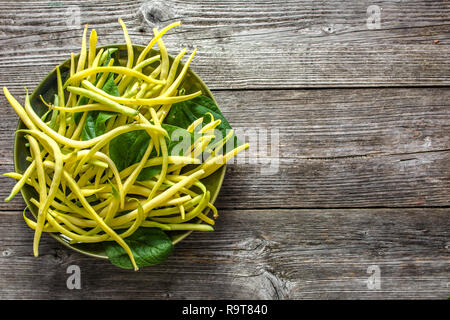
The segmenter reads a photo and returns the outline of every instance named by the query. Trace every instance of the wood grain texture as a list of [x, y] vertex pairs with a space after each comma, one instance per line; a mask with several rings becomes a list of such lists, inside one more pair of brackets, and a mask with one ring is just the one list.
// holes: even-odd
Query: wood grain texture
[[[48, 236], [43, 237], [40, 251], [42, 256], [36, 259], [32, 255], [32, 235], [17, 212], [4, 212], [1, 217], [0, 232], [2, 236], [0, 260], [0, 299], [16, 298], [63, 299], [79, 298], [90, 299], [112, 298], [145, 299], [332, 299], [390, 298], [444, 299], [449, 296], [449, 251], [450, 209], [353, 209], [347, 210], [237, 210], [222, 212], [214, 233], [195, 233], [177, 246], [171, 258], [162, 265], [144, 268], [137, 272], [116, 269], [108, 261], [86, 257], [67, 249]], [[67, 266], [76, 264], [81, 268], [81, 290], [67, 290]], [[379, 266], [381, 273], [381, 289], [373, 290], [367, 288], [368, 266]]]
[[[198, 47], [198, 54], [192, 66], [212, 89], [235, 88], [275, 88], [377, 86], [395, 86], [450, 85], [449, 21], [450, 9], [446, 1], [377, 1], [381, 11], [380, 29], [369, 30], [367, 26], [367, 9], [374, 1], [327, 1], [323, 2], [287, 1], [280, 5], [278, 1], [182, 1], [178, 0], [124, 1], [82, 1], [0, 2], [0, 44], [3, 48], [0, 54], [0, 85], [34, 87], [42, 77], [58, 64], [68, 58], [70, 51], [79, 51], [83, 24], [88, 24], [97, 30], [101, 44], [124, 42], [117, 20], [121, 16], [127, 24], [133, 41], [142, 45], [148, 42], [154, 26], [160, 27], [181, 19], [183, 25], [165, 37], [170, 54], [175, 54], [183, 48]], [[78, 11], [81, 19], [75, 18]]]
[[[155, 26], [159, 28], [177, 20], [184, 24], [164, 37], [169, 53], [174, 55], [183, 48], [199, 50], [191, 66], [213, 91], [225, 116], [253, 146], [238, 163], [230, 165], [217, 202], [220, 214], [214, 233], [195, 233], [177, 245], [173, 256], [164, 264], [134, 272], [117, 269], [107, 261], [90, 258], [71, 251], [48, 236], [42, 238], [39, 259], [32, 256], [32, 231], [27, 228], [21, 216], [24, 204], [19, 194], [11, 203], [0, 202], [0, 299], [398, 299], [445, 299], [450, 296], [450, 219], [450, 90], [450, 7], [446, 1], [305, 1], [236, 0], [64, 1], [0, 1], [0, 86], [7, 86], [21, 102], [24, 98], [24, 86], [32, 90], [47, 73], [79, 49], [84, 23], [97, 30], [101, 44], [124, 42], [117, 18], [123, 18], [134, 43], [146, 45]], [[2, 95], [0, 99], [0, 172], [13, 171], [13, 140], [17, 117]], [[82, 290], [67, 290], [67, 267], [71, 265], [81, 266]], [[366, 23], [368, 6], [374, 4], [381, 8], [380, 29], [369, 30]], [[378, 266], [381, 272], [381, 289], [374, 290], [367, 287], [369, 266]], [[5, 198], [13, 186], [13, 180], [0, 176], [0, 199]], [[267, 143], [251, 134], [279, 131], [279, 144], [269, 138]], [[265, 145], [271, 152], [265, 153], [260, 147]]]
[[[450, 127], [449, 90], [445, 88], [388, 88], [380, 89], [281, 90], [259, 91], [214, 91], [215, 95], [225, 115], [242, 139], [248, 139], [252, 146], [235, 164], [229, 166], [224, 185], [217, 203], [220, 208], [228, 208], [371, 207], [439, 206], [450, 205], [450, 138], [448, 134]], [[1, 156], [0, 171], [5, 172], [13, 171], [13, 138], [17, 117], [5, 99], [1, 97], [4, 125], [0, 139]], [[6, 198], [14, 183], [11, 178], [0, 177], [0, 198]], [[0, 203], [0, 209], [15, 210], [24, 207], [20, 195], [10, 203]], [[279, 143], [270, 135], [279, 132]]]

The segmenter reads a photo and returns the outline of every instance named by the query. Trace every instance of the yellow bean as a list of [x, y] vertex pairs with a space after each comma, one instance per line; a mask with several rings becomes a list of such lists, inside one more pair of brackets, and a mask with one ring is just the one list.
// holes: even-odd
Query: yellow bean
[[[23, 212], [23, 216], [24, 220], [29, 227], [34, 230], [36, 230], [36, 226], [37, 226], [36, 222], [32, 221], [31, 219], [27, 218], [25, 214], [26, 212], [27, 207], [26, 207]], [[57, 230], [53, 228], [48, 223], [44, 225], [43, 230], [45, 232], [57, 232]]]
[[[35, 125], [31, 120], [24, 109], [20, 104], [10, 93], [6, 87], [3, 87], [3, 91], [5, 96], [20, 118], [28, 128], [33, 130], [37, 129]], [[37, 115], [35, 116], [40, 119]]]
[[44, 170], [42, 160], [40, 154], [41, 154], [39, 146], [37, 140], [31, 136], [27, 136], [29, 142], [32, 155], [35, 161], [39, 187], [39, 195], [40, 201], [44, 205], [39, 207], [33, 247], [34, 247], [34, 255], [38, 257], [38, 247], [41, 234], [43, 230], [46, 219], [47, 212], [40, 209], [46, 205], [47, 201], [47, 191]]
[[158, 39], [162, 37], [166, 32], [175, 27], [180, 25], [182, 23], [179, 21], [177, 21], [162, 29], [158, 34], [158, 35], [153, 38], [147, 46], [141, 53], [138, 58], [136, 64], [137, 64], [143, 61], [152, 48], [156, 43]]
[[25, 109], [29, 118], [27, 119], [31, 119], [36, 126], [33, 125], [34, 130], [37, 127], [57, 142], [66, 146], [71, 147], [77, 149], [83, 149], [88, 148], [106, 139], [110, 139], [108, 141], [121, 134], [124, 133], [137, 130], [149, 130], [159, 132], [167, 135], [166, 131], [156, 127], [152, 125], [148, 125], [136, 124], [125, 125], [119, 128], [116, 128], [102, 135], [87, 141], [81, 141], [70, 139], [57, 133], [57, 132], [47, 126], [37, 115], [34, 111], [29, 104], [25, 104]]
[[[113, 198], [111, 202], [105, 210], [104, 209], [105, 212], [104, 217], [101, 213], [100, 215], [103, 219], [104, 223], [108, 225], [109, 223], [116, 213], [119, 206], [119, 202], [118, 200]], [[103, 229], [98, 225], [96, 227], [89, 231], [81, 233], [83, 234], [81, 235], [92, 235], [96, 234]], [[120, 237], [122, 237], [123, 238], [121, 234]]]
[[156, 131], [154, 132], [160, 131], [165, 136], [167, 136], [167, 132], [163, 129], [153, 125], [145, 124], [137, 124], [133, 125], [125, 125], [108, 132], [103, 135], [93, 139], [88, 141], [96, 140], [98, 138], [103, 138], [99, 141], [97, 141], [94, 147], [90, 149], [88, 153], [81, 159], [76, 169], [75, 170], [74, 175], [78, 174], [81, 169], [81, 166], [94, 154], [98, 151], [105, 145], [117, 136], [123, 133], [132, 131], [137, 130], [145, 130], [148, 132]]
[[[74, 179], [65, 171], [63, 173], [64, 178], [73, 192], [76, 194], [82, 205], [91, 215], [94, 221], [95, 220], [105, 233], [118, 243], [125, 251], [129, 256], [135, 270], [138, 270], [134, 257], [129, 247], [123, 239], [109, 226], [108, 226], [92, 207], [86, 199], [81, 193], [80, 189]], [[50, 162], [46, 161], [43, 164], [51, 168], [56, 168], [56, 165]]]
[[[141, 71], [143, 68], [152, 63], [159, 60], [161, 55], [157, 55], [147, 59], [136, 65], [133, 69], [137, 71]], [[118, 88], [119, 93], [122, 94], [125, 89], [130, 82], [134, 78], [126, 75], [121, 79]], [[154, 78], [156, 77], [152, 74], [151, 73], [150, 77]]]
[[[33, 161], [28, 167], [20, 178], [18, 178], [19, 180], [15, 185], [12, 190], [10, 194], [5, 200], [5, 202], [9, 202], [22, 188], [26, 183], [31, 174], [35, 171], [36, 163], [33, 159]], [[16, 179], [16, 178], [18, 174], [14, 173], [5, 173], [4, 176], [9, 177]]]
[[148, 146], [142, 158], [137, 165], [131, 174], [129, 175], [124, 184], [124, 190], [125, 194], [129, 192], [130, 188], [131, 187], [132, 187], [136, 179], [140, 173], [144, 166], [150, 154], [153, 149], [153, 141], [150, 141]]
[[124, 36], [126, 42], [127, 50], [127, 63], [126, 67], [130, 69], [133, 67], [134, 57], [134, 51], [126, 26], [121, 18], [118, 19], [118, 20], [123, 30]]
[[172, 231], [179, 230], [183, 230], [202, 231], [206, 231], [206, 232], [210, 231], [214, 231], [214, 230], [211, 226], [203, 224], [181, 223], [179, 224], [166, 224]]
[[[203, 170], [201, 170], [189, 176], [184, 177], [183, 179], [172, 186], [157, 196], [149, 200], [149, 199], [142, 201], [142, 206], [146, 215], [150, 210], [159, 206], [163, 203], [169, 199], [183, 187], [191, 184], [195, 181], [204, 173]], [[110, 223], [113, 225], [120, 225], [126, 223], [135, 218], [137, 214], [137, 210], [130, 211], [131, 212], [117, 218]]]
[[109, 111], [121, 113], [130, 117], [134, 117], [140, 113], [136, 110], [119, 104], [105, 95], [98, 93], [101, 92], [105, 92], [99, 89], [94, 86], [88, 81], [84, 80], [82, 85], [85, 85], [85, 83], [89, 83], [92, 87], [96, 89], [96, 91], [92, 90], [83, 89], [83, 88], [69, 86], [67, 89], [69, 92], [78, 94], [78, 95], [87, 97], [109, 107]]
[[[63, 165], [62, 154], [56, 142], [43, 133], [35, 130], [22, 130], [27, 133], [28, 133], [38, 139], [43, 146], [52, 154], [55, 160], [54, 171], [52, 182], [47, 196], [43, 205], [39, 209], [38, 218], [40, 215], [47, 216], [47, 211], [57, 192], [59, 187], [63, 171]], [[38, 227], [36, 230], [34, 240], [34, 255], [38, 257], [38, 246], [42, 231], [42, 222], [38, 219]]]
[[[61, 73], [60, 72], [59, 67], [56, 67], [57, 81], [58, 98], [58, 102], [59, 106], [64, 107], [65, 107], [64, 93], [62, 87]], [[66, 127], [66, 117], [64, 112], [60, 112], [59, 115], [60, 124], [59, 125], [58, 133], [62, 135], [65, 135]]]
[[183, 203], [193, 198], [189, 195], [185, 195], [187, 196], [179, 197], [175, 198], [167, 201], [167, 202], [164, 203], [164, 206], [169, 206], [178, 205]]
[[82, 45], [78, 62], [77, 69], [76, 68], [77, 73], [83, 70], [85, 66], [86, 58], [86, 38], [88, 26], [87, 23], [84, 28], [82, 40]]
[[[175, 164], [185, 164], [183, 165], [192, 164], [200, 164], [200, 160], [191, 157], [177, 156], [169, 156], [168, 159], [168, 163]], [[156, 157], [146, 161], [143, 167], [144, 168], [153, 166], [160, 165], [162, 164], [163, 158], [161, 157]], [[138, 164], [134, 164], [129, 167], [125, 169], [120, 172], [120, 177], [123, 179], [130, 175], [133, 170], [138, 166]]]
[[[161, 172], [158, 179], [156, 184], [153, 188], [151, 193], [149, 197], [149, 199], [153, 198], [156, 192], [162, 184], [164, 180], [167, 173], [168, 163], [168, 150], [165, 138], [163, 137], [159, 137], [160, 144], [162, 157], [163, 159], [161, 167]], [[150, 109], [151, 114], [154, 122], [157, 126], [161, 127], [156, 113], [154, 109]]]
[[121, 234], [122, 237], [127, 237], [133, 234], [140, 226], [145, 219], [145, 214], [143, 209], [138, 199], [129, 199], [136, 201], [138, 207], [137, 208], [137, 216], [135, 221], [130, 227], [128, 230]]
[[167, 82], [163, 88], [162, 87], [161, 93], [163, 93], [170, 87], [173, 82], [175, 78], [178, 67], [181, 60], [184, 55], [186, 54], [187, 50], [185, 49], [183, 49], [175, 58], [170, 68], [170, 70], [167, 78]]
[[151, 219], [157, 222], [164, 223], [180, 223], [191, 220], [201, 214], [202, 210], [204, 210], [208, 203], [210, 199], [210, 195], [209, 191], [207, 191], [202, 198], [197, 207], [189, 212], [186, 213], [185, 220], [180, 217], [170, 217], [166, 218], [160, 217], [152, 217]]
[[95, 29], [92, 29], [91, 31], [90, 38], [90, 42], [88, 60], [88, 66], [89, 68], [93, 66], [93, 63], [95, 59], [96, 48], [97, 40], [97, 34]]
[[219, 155], [209, 159], [200, 166], [199, 167], [188, 172], [187, 174], [191, 174], [196, 171], [199, 170], [204, 170], [204, 175], [202, 175], [202, 179], [210, 175], [216, 171], [219, 168], [240, 152], [248, 148], [250, 144], [246, 143], [223, 155]]
[[[97, 82], [96, 85], [97, 88], [102, 88], [106, 82], [110, 74], [111, 73], [105, 72], [100, 76], [100, 77]], [[92, 83], [95, 82], [95, 78], [96, 78], [95, 74], [91, 75], [87, 78], [87, 81], [92, 82]], [[111, 58], [107, 66], [111, 66], [113, 65], [115, 61], [114, 58]], [[96, 64], [92, 67], [97, 67], [98, 65], [98, 61], [96, 61]], [[92, 103], [92, 99], [89, 99], [89, 100], [88, 104]]]
[[110, 157], [103, 153], [98, 151], [89, 155], [90, 151], [88, 150], [82, 150], [77, 152], [76, 156], [71, 158], [69, 163], [75, 162], [81, 159], [85, 159], [86, 156], [92, 157], [96, 159], [100, 160], [106, 163], [113, 174], [117, 185], [120, 198], [120, 207], [122, 208], [124, 204], [125, 194], [123, 185], [120, 176], [120, 174], [115, 164]]
[[[192, 99], [202, 94], [202, 92], [198, 91], [194, 93], [186, 95], [173, 97], [160, 97], [149, 99], [133, 99], [113, 96], [107, 93], [102, 90], [97, 88], [88, 81], [82, 81], [82, 85], [94, 93], [102, 96], [117, 103], [119, 103], [124, 106], [135, 106], [139, 105], [146, 106], [151, 106], [165, 104], [171, 104]], [[69, 87], [70, 88], [73, 90], [73, 87]]]
[[118, 66], [102, 66], [104, 67], [99, 67], [87, 69], [76, 73], [65, 81], [64, 88], [81, 80], [93, 74], [105, 72], [109, 72], [126, 75], [142, 80], [148, 83], [152, 83], [164, 85], [165, 81], [158, 80], [145, 75], [142, 73], [135, 70], [124, 67]]
[[[159, 46], [161, 58], [161, 68], [160, 79], [162, 80], [166, 80], [167, 78], [168, 73], [169, 69], [169, 60], [167, 50], [161, 37], [157, 41], [158, 46]], [[158, 33], [157, 29], [155, 27], [153, 30], [155, 37], [157, 37]]]
[[191, 63], [196, 52], [196, 50], [195, 48], [193, 52], [191, 55], [188, 60], [184, 65], [182, 70], [179, 75], [176, 79], [166, 91], [162, 96], [163, 97], [168, 97], [174, 95], [175, 92], [178, 88], [181, 83], [181, 82], [186, 74], [190, 64]]

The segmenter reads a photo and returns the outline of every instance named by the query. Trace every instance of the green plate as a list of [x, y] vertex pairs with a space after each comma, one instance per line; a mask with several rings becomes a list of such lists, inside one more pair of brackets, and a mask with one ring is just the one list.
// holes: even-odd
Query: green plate
[[[48, 109], [43, 103], [40, 98], [41, 94], [46, 101], [53, 101], [54, 94], [57, 94], [56, 69], [54, 69], [45, 77], [33, 92], [30, 98], [32, 106], [38, 115], [43, 115]], [[70, 244], [69, 239], [56, 233], [50, 233], [54, 238], [66, 246], [76, 251], [90, 256], [107, 259], [102, 243], [84, 243]], [[30, 163], [25, 160], [29, 152], [25, 145], [26, 141], [23, 134], [16, 134], [15, 138], [14, 153], [14, 161], [15, 171], [19, 173], [23, 173]], [[189, 69], [181, 85], [185, 89], [187, 94], [202, 90], [203, 94], [214, 100], [217, 104], [211, 92], [199, 76]], [[224, 178], [226, 167], [224, 165], [213, 174], [202, 180], [205, 185], [211, 194], [211, 201], [213, 204], [217, 197]], [[37, 216], [37, 207], [30, 202], [30, 198], [38, 196], [36, 192], [32, 187], [25, 185], [21, 191], [23, 198], [34, 216]], [[97, 48], [120, 48], [112, 56], [122, 65], [126, 65], [127, 53], [125, 44], [101, 46]], [[174, 245], [175, 244], [187, 237], [192, 231], [172, 231], [168, 233]], [[63, 81], [68, 77], [70, 65], [70, 58], [59, 65]], [[136, 58], [145, 47], [134, 45], [134, 55]], [[26, 128], [23, 122], [20, 119], [17, 128], [18, 129]], [[158, 54], [158, 51], [152, 49], [151, 54]], [[172, 62], [174, 57], [169, 57]], [[181, 70], [182, 65], [177, 69]], [[75, 57], [77, 62], [78, 56]]]

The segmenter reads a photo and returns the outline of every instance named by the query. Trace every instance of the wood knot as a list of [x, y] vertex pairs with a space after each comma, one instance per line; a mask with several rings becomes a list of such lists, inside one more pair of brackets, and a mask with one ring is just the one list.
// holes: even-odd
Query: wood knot
[[164, 1], [158, 0], [154, 0], [152, 1], [148, 1], [143, 3], [139, 10], [141, 22], [141, 26], [140, 31], [147, 26], [152, 28], [157, 27], [165, 26], [170, 23], [172, 19], [174, 19], [175, 15], [172, 8]]
[[334, 29], [333, 25], [327, 25], [329, 26], [325, 26], [321, 29], [325, 32], [329, 34], [331, 34], [335, 32], [335, 27]]
[[12, 255], [13, 254], [13, 250], [12, 250], [8, 248], [2, 252], [2, 256], [4, 257], [8, 257]]
[[57, 264], [61, 264], [65, 262], [67, 260], [68, 256], [67, 250], [59, 249], [61, 248], [56, 248], [53, 254], [53, 259]]
[[243, 239], [235, 245], [233, 254], [235, 258], [241, 259], [241, 258], [245, 260], [251, 257], [252, 260], [257, 261], [263, 261], [269, 257], [270, 257], [272, 250], [278, 247], [278, 243], [274, 241], [265, 238], [261, 238], [255, 235], [255, 237], [251, 237]]

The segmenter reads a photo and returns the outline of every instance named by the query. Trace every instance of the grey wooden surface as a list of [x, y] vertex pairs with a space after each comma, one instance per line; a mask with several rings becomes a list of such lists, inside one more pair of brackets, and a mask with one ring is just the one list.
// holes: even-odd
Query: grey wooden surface
[[[195, 233], [177, 246], [172, 257], [163, 264], [136, 272], [119, 270], [103, 260], [97, 260], [71, 251], [44, 235], [40, 258], [32, 257], [32, 232], [25, 226], [21, 214], [24, 204], [20, 196], [10, 203], [0, 203], [0, 299], [43, 299], [103, 298], [168, 299], [342, 299], [379, 298], [444, 299], [450, 296], [450, 90], [450, 7], [447, 1], [282, 1], [83, 1], [0, 1], [0, 86], [6, 86], [20, 99], [24, 98], [24, 85], [32, 90], [49, 71], [79, 48], [82, 26], [86, 23], [97, 30], [101, 44], [123, 42], [117, 18], [123, 17], [134, 43], [146, 44], [154, 27], [182, 19], [183, 25], [165, 37], [170, 54], [174, 54], [182, 48], [199, 48], [192, 67], [207, 83], [233, 127], [279, 130], [280, 144], [267, 142], [280, 156], [269, 155], [260, 160], [279, 160], [279, 170], [270, 176], [265, 165], [249, 161], [230, 165], [217, 204], [220, 214], [215, 233]], [[0, 97], [0, 172], [13, 171], [13, 138], [17, 118], [4, 97]], [[67, 267], [75, 264], [81, 267], [82, 289], [67, 290]], [[367, 26], [367, 8], [373, 3], [381, 8], [380, 29], [370, 30]], [[381, 288], [370, 289], [368, 267], [380, 268]], [[0, 180], [0, 198], [5, 198], [14, 182], [2, 176]]]

